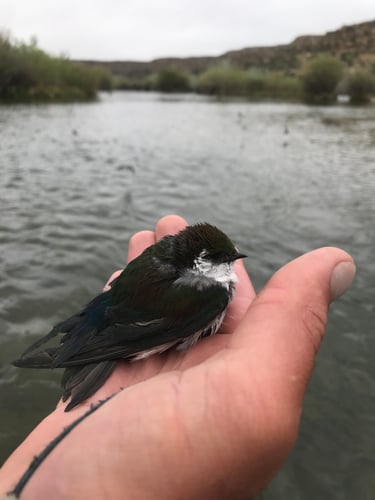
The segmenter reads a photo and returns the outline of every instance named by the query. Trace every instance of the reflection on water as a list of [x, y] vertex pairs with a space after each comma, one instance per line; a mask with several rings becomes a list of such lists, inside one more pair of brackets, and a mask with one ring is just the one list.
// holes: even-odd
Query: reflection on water
[[157, 218], [170, 212], [179, 213], [192, 222], [206, 220], [223, 228], [249, 257], [247, 264], [258, 289], [275, 269], [302, 252], [323, 245], [338, 245], [355, 255], [359, 274], [351, 291], [332, 308], [328, 336], [317, 359], [316, 369], [306, 400], [300, 438], [287, 464], [262, 497], [268, 499], [372, 499], [375, 488], [375, 410], [374, 317], [375, 267], [372, 259], [375, 246], [375, 122], [373, 109], [341, 107], [323, 108], [299, 105], [220, 102], [185, 95], [167, 99], [157, 94], [115, 93], [93, 104], [0, 107], [0, 366], [1, 412], [0, 447], [2, 459], [53, 406], [59, 395], [60, 374], [18, 370], [8, 365], [25, 347], [52, 324], [71, 313], [99, 291], [109, 274], [124, 263], [128, 237], [137, 229], [152, 228]]

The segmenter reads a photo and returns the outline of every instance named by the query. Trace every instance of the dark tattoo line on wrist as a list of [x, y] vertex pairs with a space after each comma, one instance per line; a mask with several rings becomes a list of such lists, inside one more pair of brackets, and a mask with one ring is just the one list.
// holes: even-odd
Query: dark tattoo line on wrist
[[91, 405], [89, 409], [82, 415], [64, 428], [44, 449], [40, 454], [35, 456], [28, 467], [12, 491], [9, 492], [2, 500], [18, 499], [20, 496], [24, 488], [38, 468], [47, 457], [66, 436], [80, 423], [111, 399], [118, 393], [114, 393], [105, 399]]

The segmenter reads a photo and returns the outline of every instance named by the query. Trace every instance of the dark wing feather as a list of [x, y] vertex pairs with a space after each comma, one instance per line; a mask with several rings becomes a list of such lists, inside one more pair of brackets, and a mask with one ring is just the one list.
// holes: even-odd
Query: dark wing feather
[[[165, 299], [169, 300], [169, 312], [168, 317], [160, 318], [145, 322], [141, 313], [137, 319], [133, 311], [133, 319], [132, 323], [122, 322], [114, 323], [86, 338], [85, 342], [81, 344], [78, 352], [74, 347], [74, 353], [54, 366], [65, 367], [122, 357], [127, 358], [133, 357], [138, 353], [169, 343], [180, 343], [196, 332], [204, 329], [219, 315], [225, 310], [228, 304], [228, 294], [222, 286], [212, 286], [201, 291], [192, 291], [190, 287], [180, 286], [167, 291]], [[69, 340], [64, 344], [70, 344]]]
[[[164, 345], [172, 346], [180, 343], [193, 334], [204, 329], [219, 315], [225, 311], [229, 300], [227, 291], [223, 287], [213, 285], [199, 291], [188, 286], [173, 287], [172, 283], [177, 279], [176, 272], [172, 266], [164, 266], [164, 276], [139, 273], [143, 260], [135, 259], [113, 283], [110, 290], [97, 296], [79, 313], [56, 325], [47, 335], [30, 346], [14, 364], [23, 367], [45, 368], [66, 367], [62, 383], [64, 390], [64, 401], [71, 396], [71, 400], [65, 411], [68, 411], [95, 392], [106, 380], [114, 368], [117, 358], [131, 358], [144, 351]], [[40, 347], [59, 334], [63, 334], [59, 346], [47, 348], [40, 352]], [[128, 287], [128, 283], [136, 283], [135, 288]]]

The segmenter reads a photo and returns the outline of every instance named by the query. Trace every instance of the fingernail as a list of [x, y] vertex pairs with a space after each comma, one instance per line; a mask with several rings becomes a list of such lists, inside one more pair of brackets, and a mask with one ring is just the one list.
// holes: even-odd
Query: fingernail
[[331, 301], [335, 300], [345, 293], [350, 286], [355, 276], [356, 268], [354, 262], [350, 261], [345, 261], [336, 265], [336, 266], [333, 270], [331, 277]]

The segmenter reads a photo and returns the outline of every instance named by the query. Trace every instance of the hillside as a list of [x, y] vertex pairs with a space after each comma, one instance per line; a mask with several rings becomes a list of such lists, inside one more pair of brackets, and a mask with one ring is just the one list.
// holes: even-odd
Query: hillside
[[372, 67], [375, 63], [375, 20], [343, 27], [335, 31], [329, 32], [323, 35], [307, 35], [299, 37], [289, 44], [266, 47], [252, 47], [230, 51], [216, 57], [161, 58], [148, 62], [124, 61], [80, 61], [86, 64], [104, 67], [116, 75], [132, 79], [141, 78], [172, 66], [180, 70], [195, 74], [200, 74], [210, 67], [225, 64], [242, 69], [253, 67], [261, 67], [272, 70], [286, 70], [292, 73], [298, 72], [306, 60], [319, 53], [329, 53], [338, 57], [349, 66], [353, 65], [365, 67]]

